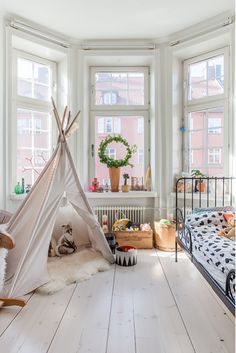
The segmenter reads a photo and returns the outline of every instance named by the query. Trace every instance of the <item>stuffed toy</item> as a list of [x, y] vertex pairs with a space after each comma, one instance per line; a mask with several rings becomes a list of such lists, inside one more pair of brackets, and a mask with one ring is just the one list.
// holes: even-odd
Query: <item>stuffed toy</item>
[[140, 225], [140, 230], [143, 231], [151, 231], [151, 228], [150, 223], [145, 223]]
[[116, 220], [114, 224], [113, 225], [113, 231], [125, 231], [126, 229], [127, 224], [129, 223], [129, 219], [125, 218], [121, 219]]
[[227, 217], [227, 221], [228, 227], [220, 230], [219, 233], [220, 236], [224, 236], [231, 240], [235, 240], [235, 229], [236, 219], [235, 215], [232, 214], [232, 217]]
[[59, 257], [64, 255], [71, 254], [76, 251], [77, 248], [74, 241], [72, 233], [72, 227], [70, 223], [69, 224], [63, 225], [62, 226], [64, 232], [60, 238], [59, 237], [58, 243], [55, 249], [55, 252], [56, 256], [60, 256]]

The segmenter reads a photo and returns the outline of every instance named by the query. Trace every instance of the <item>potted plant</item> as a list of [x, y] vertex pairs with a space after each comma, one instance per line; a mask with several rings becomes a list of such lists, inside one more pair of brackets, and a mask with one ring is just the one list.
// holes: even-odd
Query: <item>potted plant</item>
[[129, 178], [129, 174], [125, 173], [124, 175], [123, 173], [124, 183], [122, 186], [122, 192], [128, 192], [129, 190], [129, 184], [128, 186], [127, 181], [130, 177]]
[[201, 171], [197, 169], [193, 169], [192, 171], [191, 169], [191, 176], [195, 178], [199, 179], [195, 181], [195, 192], [199, 191], [204, 192], [205, 190], [205, 184], [204, 180], [198, 180], [201, 178], [203, 178], [207, 176], [201, 172]]
[[[102, 163], [106, 164], [109, 169], [109, 173], [111, 186], [111, 191], [114, 192], [118, 192], [119, 190], [120, 168], [121, 167], [125, 166], [129, 166], [133, 167], [133, 165], [129, 162], [132, 157], [136, 151], [137, 150], [137, 146], [136, 145], [130, 146], [127, 140], [125, 139], [120, 135], [109, 135], [103, 140], [102, 140], [99, 146], [98, 153], [99, 158], [101, 163]], [[119, 143], [123, 144], [125, 146], [126, 150], [126, 154], [123, 159], [118, 159], [116, 160], [108, 156], [107, 151], [107, 147], [111, 142]]]

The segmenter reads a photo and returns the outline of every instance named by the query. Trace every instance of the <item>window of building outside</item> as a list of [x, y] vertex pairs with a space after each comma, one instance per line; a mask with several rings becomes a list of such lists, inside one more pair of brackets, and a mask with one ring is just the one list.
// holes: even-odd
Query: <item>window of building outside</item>
[[16, 152], [15, 182], [20, 181], [23, 177], [25, 180], [25, 184], [33, 184], [44, 167], [52, 152], [52, 127], [51, 104], [51, 96], [53, 96], [53, 86], [55, 83], [55, 64], [47, 60], [18, 51], [14, 51], [13, 60], [13, 71], [16, 75], [13, 75], [13, 115], [14, 119], [13, 123], [16, 127], [16, 145], [15, 143]]
[[228, 104], [228, 50], [226, 48], [184, 61], [185, 89], [185, 99], [184, 103], [185, 119], [185, 136], [184, 140], [185, 146], [184, 160], [185, 170], [189, 172], [193, 169], [199, 169], [204, 173], [210, 176], [218, 176], [227, 175], [228, 163], [228, 130], [227, 132], [228, 116], [227, 108]]
[[[119, 134], [128, 141], [129, 145], [137, 145], [137, 152], [129, 162], [135, 167], [122, 167], [122, 174], [127, 173], [131, 176], [142, 178], [145, 173], [145, 169], [149, 162], [149, 91], [148, 87], [149, 75], [149, 71], [147, 67], [108, 67], [91, 67], [91, 142], [94, 146], [94, 155], [91, 159], [90, 174], [90, 178], [97, 177], [100, 184], [103, 185], [109, 184], [109, 176], [107, 166], [99, 162], [98, 153], [98, 149], [101, 141], [109, 135]], [[110, 157], [116, 159], [123, 159], [126, 154], [126, 150], [122, 144], [113, 142], [108, 147], [107, 152]], [[123, 182], [122, 177], [120, 182]]]
[[212, 164], [216, 165], [221, 164], [221, 160], [222, 150], [221, 148], [211, 148], [209, 149], [208, 150], [208, 164]]

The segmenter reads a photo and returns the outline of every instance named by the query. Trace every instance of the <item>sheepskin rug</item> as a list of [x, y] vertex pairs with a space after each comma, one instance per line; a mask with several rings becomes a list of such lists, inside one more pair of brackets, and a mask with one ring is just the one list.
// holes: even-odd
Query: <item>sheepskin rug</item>
[[97, 252], [92, 249], [85, 249], [78, 252], [74, 253], [70, 255], [66, 255], [62, 257], [48, 257], [48, 269], [50, 277], [50, 281], [35, 290], [38, 294], [49, 295], [57, 292], [62, 289], [67, 285], [77, 282], [81, 282], [87, 280], [91, 277], [98, 272], [102, 272], [110, 269], [110, 264], [105, 260], [101, 254]]

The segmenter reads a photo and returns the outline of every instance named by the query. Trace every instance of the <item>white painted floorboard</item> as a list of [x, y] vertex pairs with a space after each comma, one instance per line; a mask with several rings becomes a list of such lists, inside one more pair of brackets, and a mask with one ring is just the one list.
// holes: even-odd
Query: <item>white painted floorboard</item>
[[216, 297], [201, 275], [185, 255], [180, 253], [180, 260], [176, 265], [173, 254], [160, 252], [153, 250], [139, 250], [137, 266], [127, 268], [114, 266], [107, 272], [99, 273], [89, 280], [85, 282], [69, 286], [62, 291], [52, 296], [42, 296], [35, 294], [29, 299], [26, 307], [21, 310], [17, 308], [3, 308], [0, 312], [0, 353], [176, 353], [234, 353], [235, 349], [234, 332], [234, 321]]

